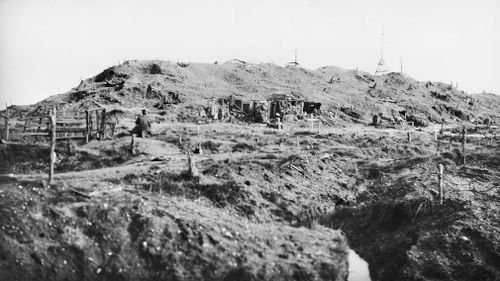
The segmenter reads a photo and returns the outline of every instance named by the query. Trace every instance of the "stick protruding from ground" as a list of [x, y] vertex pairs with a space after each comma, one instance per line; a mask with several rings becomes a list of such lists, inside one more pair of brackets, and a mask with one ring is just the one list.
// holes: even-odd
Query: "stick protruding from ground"
[[443, 180], [443, 173], [444, 169], [443, 164], [439, 164], [438, 167], [439, 171], [438, 172], [438, 179], [439, 197], [439, 202], [442, 206], [443, 202], [443, 184], [442, 186]]
[[190, 178], [199, 178], [199, 172], [196, 166], [196, 161], [194, 155], [192, 155], [191, 151], [187, 151], [188, 169], [188, 174]]

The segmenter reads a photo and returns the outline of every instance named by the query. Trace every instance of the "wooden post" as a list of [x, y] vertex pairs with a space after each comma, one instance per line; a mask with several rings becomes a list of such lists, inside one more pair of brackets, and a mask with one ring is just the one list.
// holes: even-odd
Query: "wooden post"
[[466, 164], [466, 152], [465, 148], [466, 138], [466, 130], [465, 125], [462, 130], [462, 149], [463, 163], [464, 167]]
[[89, 136], [89, 140], [92, 134], [93, 128], [93, 123], [92, 112], [89, 112], [89, 130], [88, 132]]
[[408, 130], [407, 135], [408, 143], [411, 143], [412, 139], [411, 132], [409, 131]]
[[95, 110], [96, 124], [96, 138], [99, 138], [99, 131], [100, 127], [99, 120], [100, 122], [99, 117], [99, 110]]
[[105, 138], [106, 121], [106, 109], [102, 109], [101, 124], [101, 140]]
[[9, 138], [9, 117], [10, 119], [9, 113], [8, 106], [6, 102], [6, 109], [5, 126], [5, 138], [8, 142]]
[[68, 135], [66, 139], [67, 152], [70, 156], [72, 153], [72, 144], [71, 139]]
[[51, 185], [53, 181], [54, 170], [54, 166], [56, 159], [55, 146], [56, 148], [56, 108], [53, 108], [51, 115], [50, 113], [51, 129], [51, 137], [50, 158], [50, 162], [49, 177], [48, 184]]
[[89, 120], [89, 114], [88, 110], [85, 110], [86, 126], [85, 140], [87, 144], [89, 141], [89, 133], [90, 135], [89, 128], [90, 123]]
[[443, 204], [443, 188], [442, 184], [443, 178], [443, 172], [444, 168], [442, 164], [440, 164], [438, 165], [439, 171], [438, 177], [439, 199], [439, 203], [442, 204]]
[[188, 165], [188, 173], [190, 177], [191, 178], [195, 178], [199, 177], [199, 172], [196, 166], [196, 162], [194, 158], [194, 154], [193, 156], [190, 151], [187, 151]]
[[135, 155], [135, 139], [134, 134], [131, 134], [131, 137], [130, 150], [129, 150], [132, 155]]

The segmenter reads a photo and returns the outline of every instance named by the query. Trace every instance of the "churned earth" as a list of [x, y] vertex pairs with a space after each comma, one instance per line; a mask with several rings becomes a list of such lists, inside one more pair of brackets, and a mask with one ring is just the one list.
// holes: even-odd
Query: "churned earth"
[[[100, 106], [115, 108], [121, 131], [130, 129], [141, 106], [150, 109], [154, 133], [148, 138], [137, 138], [132, 150], [126, 132], [102, 140], [91, 140], [88, 144], [62, 141], [57, 146], [56, 174], [52, 186], [47, 184], [49, 146], [44, 139], [18, 139], [0, 146], [0, 271], [2, 280], [347, 280], [349, 272], [348, 255], [352, 248], [368, 262], [371, 280], [500, 280], [500, 149], [497, 125], [500, 114], [500, 99], [493, 95], [468, 95], [443, 83], [424, 83], [396, 73], [385, 76], [377, 76], [329, 67], [313, 70], [284, 68], [268, 64], [258, 65], [236, 62], [209, 64], [192, 64], [151, 61], [131, 61], [108, 69], [68, 92], [30, 106], [10, 108], [13, 117], [55, 106], [64, 114]], [[202, 115], [205, 99], [216, 94], [264, 98], [268, 92], [285, 91], [322, 102], [324, 107], [315, 117], [321, 125], [310, 129], [309, 123], [299, 118], [285, 119], [284, 130], [276, 130], [235, 120], [215, 122]], [[163, 94], [170, 91], [181, 95], [180, 104], [157, 108]], [[470, 135], [466, 143], [466, 162], [464, 166], [459, 132], [464, 124]], [[444, 199], [439, 203], [438, 164], [444, 165], [443, 183]], [[374, 113], [384, 117], [377, 127], [370, 125]], [[411, 120], [401, 120], [400, 111], [405, 110]], [[443, 131], [437, 142], [435, 132], [440, 129], [444, 118]], [[193, 165], [189, 166], [188, 151]]]

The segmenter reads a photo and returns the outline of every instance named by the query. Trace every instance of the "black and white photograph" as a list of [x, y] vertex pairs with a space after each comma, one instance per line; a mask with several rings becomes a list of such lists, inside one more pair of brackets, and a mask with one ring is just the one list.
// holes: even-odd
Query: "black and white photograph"
[[0, 0], [0, 281], [407, 281], [500, 281], [500, 1], [496, 0], [137, 0]]

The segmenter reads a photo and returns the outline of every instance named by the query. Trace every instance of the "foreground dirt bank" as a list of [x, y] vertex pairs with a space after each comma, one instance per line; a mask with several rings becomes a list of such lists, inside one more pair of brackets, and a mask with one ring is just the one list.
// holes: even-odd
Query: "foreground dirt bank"
[[[10, 164], [2, 166], [11, 174], [0, 176], [0, 270], [8, 280], [155, 280], [160, 278], [174, 280], [346, 280], [348, 244], [370, 263], [372, 280], [497, 280], [500, 271], [498, 267], [500, 227], [499, 222], [500, 150], [495, 141], [471, 140], [467, 144], [467, 165], [461, 165], [462, 155], [456, 142], [443, 141], [438, 150], [432, 131], [413, 130], [411, 143], [407, 139], [407, 131], [364, 127], [332, 128], [319, 134], [296, 129], [277, 131], [255, 126], [216, 124], [204, 126], [202, 134], [183, 137], [183, 144], [178, 144], [178, 135], [186, 129], [178, 125], [147, 139], [137, 139], [136, 153], [132, 155], [127, 150], [131, 138], [121, 137], [78, 145], [72, 153], [58, 148], [55, 185], [47, 187], [43, 153], [17, 153], [18, 146], [3, 145], [2, 152], [9, 157]], [[187, 173], [186, 152], [200, 144], [204, 153], [195, 157], [199, 177], [190, 177]], [[445, 200], [442, 206], [437, 201], [437, 164], [444, 165]]]
[[57, 188], [57, 191], [40, 189], [35, 182], [12, 182], [1, 186], [0, 219], [3, 234], [0, 238], [0, 270], [3, 280], [227, 280], [345, 280], [347, 273], [348, 242], [339, 232], [322, 228], [315, 231], [276, 224], [254, 224], [243, 218], [227, 214], [220, 210], [204, 207], [190, 201], [173, 198], [159, 197], [155, 194], [128, 190], [112, 191], [88, 197], [70, 188]]

